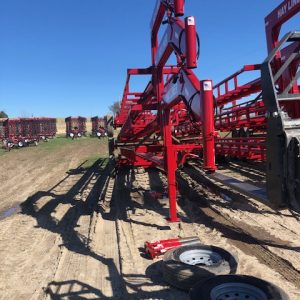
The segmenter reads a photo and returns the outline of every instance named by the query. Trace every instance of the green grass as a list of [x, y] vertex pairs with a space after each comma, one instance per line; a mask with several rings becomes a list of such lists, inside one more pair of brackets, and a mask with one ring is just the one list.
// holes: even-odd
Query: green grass
[[69, 144], [74, 143], [74, 144], [78, 142], [80, 140], [75, 140], [69, 139], [65, 137], [61, 136], [58, 136], [57, 138], [51, 139], [47, 142], [45, 142], [41, 141], [38, 146], [41, 149], [47, 150], [51, 151], [55, 149]]
[[[50, 139], [48, 142], [40, 141], [39, 145], [36, 147], [32, 145], [30, 147], [26, 147], [23, 149], [12, 149], [13, 153], [15, 151], [25, 151], [44, 152], [51, 152], [64, 147], [74, 147], [78, 146], [81, 147], [90, 142], [93, 143], [98, 143], [99, 147], [104, 146], [106, 147], [107, 143], [107, 139], [101, 139], [101, 140], [94, 138], [89, 137], [89, 136], [76, 139], [72, 140], [71, 138], [66, 138], [65, 135], [60, 135], [53, 139]], [[87, 164], [90, 166], [98, 159], [101, 157], [95, 155], [88, 160]], [[0, 148], [0, 156], [1, 156], [8, 153], [5, 149]]]
[[5, 149], [0, 148], [0, 156], [4, 155], [5, 153]]
[[[77, 145], [81, 145], [79, 146], [86, 144], [88, 141], [89, 140], [93, 139], [89, 137], [83, 137], [76, 139], [72, 140], [71, 138], [67, 138], [63, 135], [64, 136], [57, 136], [56, 138], [52, 139], [51, 139], [47, 142], [40, 141], [42, 142], [40, 142], [38, 147], [42, 149], [51, 151], [57, 148], [59, 148], [63, 146], [72, 145], [76, 146]], [[102, 145], [107, 143], [107, 140], [95, 140], [101, 145], [102, 143]]]

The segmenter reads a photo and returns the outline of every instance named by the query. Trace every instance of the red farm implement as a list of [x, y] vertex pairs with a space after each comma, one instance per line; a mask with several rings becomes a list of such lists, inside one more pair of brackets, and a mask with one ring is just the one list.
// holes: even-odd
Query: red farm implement
[[4, 131], [5, 133], [3, 139], [4, 146], [9, 149], [13, 147], [23, 147], [33, 143], [37, 145], [39, 139], [36, 133], [36, 125], [31, 119], [23, 118], [18, 118], [16, 119], [7, 119], [4, 123]]
[[4, 119], [0, 120], [0, 135], [5, 147], [9, 149], [13, 147], [24, 147], [34, 143], [36, 146], [41, 139], [46, 140], [47, 138], [54, 137], [56, 133], [56, 119], [52, 118], [19, 118], [15, 119]]
[[69, 117], [65, 119], [66, 127], [66, 135], [67, 137], [71, 137], [73, 139], [79, 137], [85, 136], [86, 134], [86, 118], [82, 117]]
[[[183, 20], [178, 17], [184, 14], [184, 1], [157, 1], [151, 24], [151, 34], [152, 66], [146, 69], [128, 69], [127, 78], [121, 105], [120, 113], [115, 117], [115, 127], [122, 127], [115, 144], [120, 150], [120, 162], [135, 166], [150, 167], [156, 167], [167, 173], [170, 210], [169, 215], [169, 221], [177, 222], [176, 201], [177, 196], [176, 179], [176, 171], [178, 164], [183, 164], [187, 158], [202, 154], [204, 161], [203, 168], [211, 173], [216, 170], [214, 149], [215, 137], [213, 110], [213, 86], [211, 80], [199, 80], [191, 69], [197, 68], [199, 41], [196, 31], [195, 17], [188, 17]], [[144, 91], [130, 91], [130, 80], [132, 76], [141, 76], [150, 75], [151, 79]], [[180, 140], [175, 137], [175, 133], [186, 129], [190, 138]], [[161, 41], [158, 41], [158, 35], [162, 22], [166, 24], [166, 30]], [[177, 59], [177, 65], [166, 65], [173, 52]], [[167, 19], [163, 22], [165, 15]]]
[[[118, 138], [112, 143], [120, 150], [119, 165], [126, 164], [131, 166], [156, 167], [167, 173], [170, 211], [169, 216], [170, 221], [177, 221], [176, 206], [176, 181], [175, 173], [178, 166], [184, 164], [187, 158], [194, 158], [203, 161], [203, 169], [209, 172], [216, 172], [215, 160], [216, 156], [263, 161], [267, 162], [267, 200], [276, 207], [288, 206], [300, 200], [300, 100], [298, 80], [300, 74], [298, 70], [300, 32], [290, 32], [279, 41], [281, 26], [300, 11], [300, 2], [286, 0], [270, 14], [266, 18], [266, 33], [269, 54], [266, 60], [261, 64], [246, 65], [239, 71], [214, 86], [211, 80], [199, 80], [191, 69], [197, 67], [199, 49], [199, 38], [196, 32], [195, 19], [191, 17], [180, 19], [184, 14], [184, 0], [167, 1], [158, 0], [155, 9], [151, 24], [151, 48], [152, 58], [151, 67], [144, 69], [128, 69], [126, 82], [120, 110], [115, 119], [115, 127], [121, 128]], [[130, 77], [148, 75], [151, 79], [143, 91], [130, 91]], [[245, 74], [257, 74], [252, 81], [241, 84], [240, 78]], [[168, 64], [169, 57], [174, 53], [176, 57], [176, 65]], [[158, 33], [163, 23], [166, 29], [159, 42]]]
[[102, 138], [107, 136], [107, 129], [106, 122], [106, 118], [100, 118], [96, 116], [96, 117], [91, 118], [92, 126], [92, 136], [95, 136], [99, 138]]

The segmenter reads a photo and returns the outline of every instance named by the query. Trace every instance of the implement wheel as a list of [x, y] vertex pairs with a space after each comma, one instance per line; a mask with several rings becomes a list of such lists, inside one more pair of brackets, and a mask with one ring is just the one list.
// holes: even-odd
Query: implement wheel
[[288, 300], [289, 298], [284, 291], [272, 284], [263, 280], [253, 277], [249, 276], [235, 275], [227, 275], [223, 276], [217, 276], [206, 281], [198, 284], [190, 290], [190, 300], [221, 300], [225, 299], [244, 300], [246, 299], [251, 300]]
[[164, 256], [163, 261], [163, 274], [165, 281], [171, 285], [183, 290], [188, 290], [193, 287], [197, 283], [206, 280], [217, 275], [235, 274], [237, 267], [237, 261], [234, 256], [225, 250], [217, 247], [204, 245], [190, 245], [179, 247], [167, 252]]

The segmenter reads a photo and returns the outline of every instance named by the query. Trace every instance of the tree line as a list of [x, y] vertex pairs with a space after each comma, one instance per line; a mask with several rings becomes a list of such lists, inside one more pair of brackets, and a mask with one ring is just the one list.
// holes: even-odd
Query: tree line
[[120, 103], [121, 102], [118, 101], [114, 102], [110, 107], [109, 105], [109, 110], [113, 113], [114, 117], [120, 110]]
[[4, 111], [0, 111], [0, 118], [8, 118], [8, 116]]

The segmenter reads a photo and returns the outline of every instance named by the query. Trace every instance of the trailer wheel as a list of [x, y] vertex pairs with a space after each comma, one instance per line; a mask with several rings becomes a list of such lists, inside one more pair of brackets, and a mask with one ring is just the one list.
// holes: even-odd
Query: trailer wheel
[[18, 143], [18, 147], [21, 147], [19, 148], [24, 147], [24, 142], [23, 141], [19, 141]]
[[218, 275], [235, 274], [237, 267], [237, 260], [230, 253], [223, 249], [217, 247], [204, 245], [186, 245], [169, 251], [164, 255], [163, 262], [163, 275], [166, 282], [173, 286], [183, 290], [188, 290], [193, 287], [197, 283]]
[[272, 284], [263, 280], [253, 277], [249, 276], [235, 275], [225, 275], [221, 276], [217, 276], [213, 278], [209, 279], [203, 283], [199, 283], [191, 289], [190, 294], [190, 300], [198, 300], [196, 299], [207, 300], [234, 299], [239, 300], [244, 299], [275, 300], [288, 300], [289, 298], [284, 291]]

